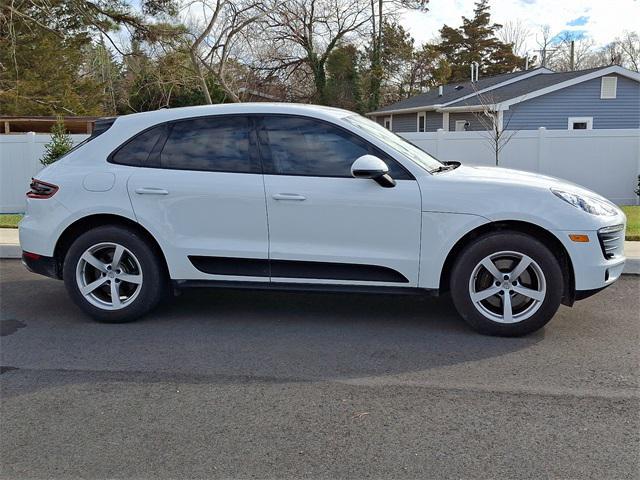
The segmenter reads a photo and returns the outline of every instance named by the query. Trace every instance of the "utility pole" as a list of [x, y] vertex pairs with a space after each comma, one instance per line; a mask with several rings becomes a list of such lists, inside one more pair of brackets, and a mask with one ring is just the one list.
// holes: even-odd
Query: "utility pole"
[[575, 42], [573, 39], [570, 43], [570, 70], [573, 71], [575, 66], [574, 54], [575, 52]]
[[549, 49], [544, 48], [536, 50], [533, 51], [538, 52], [540, 53], [541, 61], [541, 67], [546, 67], [547, 55], [548, 53], [552, 53], [556, 51], [558, 49]]

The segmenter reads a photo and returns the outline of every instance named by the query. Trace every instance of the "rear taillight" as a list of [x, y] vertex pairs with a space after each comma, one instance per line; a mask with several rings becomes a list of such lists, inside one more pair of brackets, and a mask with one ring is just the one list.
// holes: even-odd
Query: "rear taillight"
[[44, 199], [52, 197], [58, 190], [60, 188], [56, 185], [35, 179], [32, 178], [32, 181], [30, 185], [30, 190], [26, 194], [27, 197], [35, 199]]

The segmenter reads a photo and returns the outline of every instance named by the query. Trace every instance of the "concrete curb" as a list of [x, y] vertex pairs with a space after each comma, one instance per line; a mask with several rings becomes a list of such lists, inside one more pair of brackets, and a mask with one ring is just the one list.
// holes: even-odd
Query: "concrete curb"
[[21, 250], [19, 245], [10, 245], [2, 244], [0, 247], [0, 259], [10, 259], [21, 258]]
[[627, 258], [623, 272], [623, 274], [638, 275], [640, 275], [640, 259], [636, 258]]

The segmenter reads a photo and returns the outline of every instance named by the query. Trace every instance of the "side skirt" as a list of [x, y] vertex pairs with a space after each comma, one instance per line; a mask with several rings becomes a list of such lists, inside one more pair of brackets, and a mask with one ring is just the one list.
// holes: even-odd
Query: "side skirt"
[[213, 280], [172, 280], [173, 288], [179, 290], [185, 288], [211, 288], [234, 289], [263, 290], [307, 292], [336, 293], [384, 294], [403, 295], [415, 295], [438, 296], [439, 292], [438, 289], [431, 289], [412, 287], [378, 286], [376, 285], [351, 285], [296, 283], [236, 281]]

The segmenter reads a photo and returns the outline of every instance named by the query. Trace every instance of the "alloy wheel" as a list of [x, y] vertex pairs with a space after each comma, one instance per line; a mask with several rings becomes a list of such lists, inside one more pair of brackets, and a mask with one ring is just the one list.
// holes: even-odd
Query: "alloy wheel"
[[482, 315], [490, 320], [500, 323], [516, 323], [530, 318], [542, 305], [546, 296], [546, 282], [544, 274], [540, 267], [531, 257], [515, 251], [502, 251], [490, 255], [481, 260], [473, 270], [469, 283], [469, 295], [475, 307]]
[[134, 254], [127, 248], [119, 244], [111, 242], [103, 242], [90, 247], [81, 255], [76, 268], [76, 281], [78, 289], [87, 301], [99, 308], [106, 310], [118, 310], [124, 308], [132, 303], [140, 293], [143, 282], [143, 275], [140, 263]]

